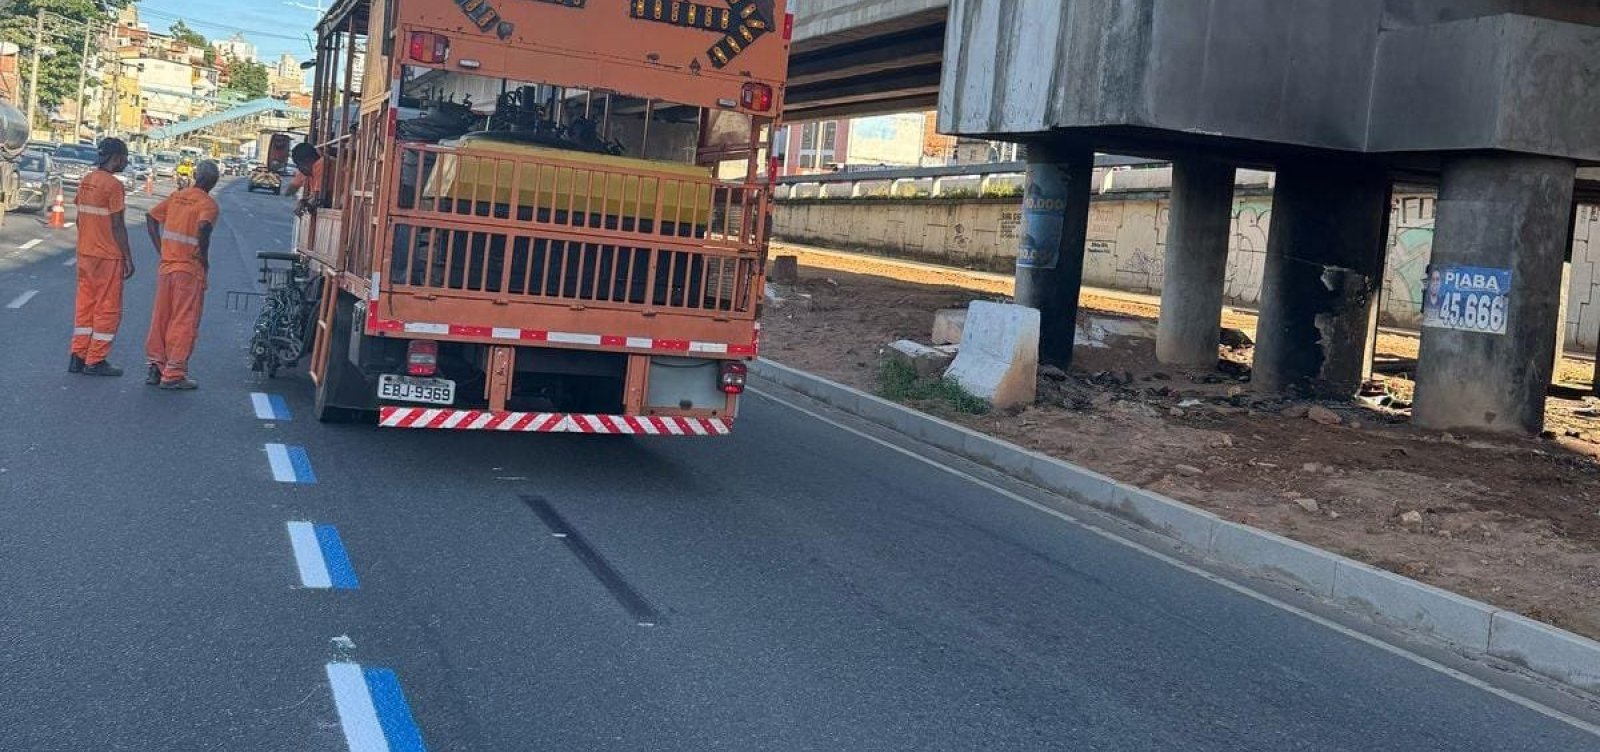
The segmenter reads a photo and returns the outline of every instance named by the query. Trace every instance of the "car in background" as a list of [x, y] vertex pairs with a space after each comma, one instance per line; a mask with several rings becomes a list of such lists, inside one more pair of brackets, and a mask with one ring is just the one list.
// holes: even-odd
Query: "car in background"
[[222, 166], [225, 175], [235, 176], [248, 174], [248, 167], [245, 159], [241, 157], [236, 156], [232, 157], [227, 157], [222, 160]]
[[156, 178], [170, 178], [175, 177], [176, 173], [175, 171], [179, 161], [179, 155], [174, 152], [159, 152], [154, 155], [154, 170]]
[[130, 175], [133, 181], [141, 185], [153, 176], [154, 164], [150, 156], [143, 154], [131, 154], [126, 172]]
[[60, 144], [52, 142], [42, 141], [28, 141], [25, 147], [25, 152], [36, 152], [46, 154], [53, 154]]
[[59, 170], [64, 183], [75, 186], [93, 169], [98, 161], [98, 153], [95, 147], [76, 144], [62, 144], [56, 148], [52, 156], [56, 166]]
[[43, 212], [62, 189], [62, 177], [55, 165], [51, 155], [34, 151], [27, 151], [17, 160], [16, 167], [21, 188], [21, 199], [17, 210], [31, 212]]

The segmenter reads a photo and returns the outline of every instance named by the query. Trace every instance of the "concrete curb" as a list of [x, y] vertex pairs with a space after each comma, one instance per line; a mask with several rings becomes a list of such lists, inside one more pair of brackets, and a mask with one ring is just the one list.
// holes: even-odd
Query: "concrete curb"
[[1315, 596], [1357, 610], [1377, 622], [1442, 640], [1472, 653], [1497, 657], [1569, 686], [1600, 694], [1600, 643], [1486, 604], [1264, 531], [1226, 521], [1213, 514], [1079, 467], [1011, 444], [863, 392], [762, 358], [751, 365], [752, 374], [930, 445], [980, 463], [1117, 516], [1176, 541], [1224, 565], [1301, 589]]

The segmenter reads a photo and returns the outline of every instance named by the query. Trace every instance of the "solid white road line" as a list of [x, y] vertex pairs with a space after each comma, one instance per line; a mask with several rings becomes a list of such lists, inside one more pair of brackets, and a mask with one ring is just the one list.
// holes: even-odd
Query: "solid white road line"
[[333, 692], [340, 721], [350, 752], [387, 752], [390, 748], [379, 721], [377, 712], [360, 664], [339, 662], [326, 664], [326, 673]]
[[1496, 696], [1539, 714], [1593, 735], [1600, 736], [1600, 726], [1496, 686], [1476, 677], [1333, 621], [1180, 560], [1064, 512], [1030, 499], [913, 451], [846, 425], [805, 407], [758, 389], [746, 389], [750, 392], [934, 468], [945, 472], [1004, 497], [1089, 531], [1109, 541], [1132, 549], [1244, 596], [1300, 617], [1348, 638], [1358, 641]]
[[19, 309], [26, 304], [35, 296], [38, 294], [39, 290], [28, 290], [18, 296], [7, 304], [5, 308], [12, 309]]
[[19, 245], [19, 248], [23, 250], [28, 250], [40, 245], [43, 241], [43, 239], [37, 238]]
[[298, 521], [289, 521], [287, 527], [302, 584], [306, 588], [330, 588], [332, 583], [328, 569], [316, 536], [314, 524], [310, 522]]

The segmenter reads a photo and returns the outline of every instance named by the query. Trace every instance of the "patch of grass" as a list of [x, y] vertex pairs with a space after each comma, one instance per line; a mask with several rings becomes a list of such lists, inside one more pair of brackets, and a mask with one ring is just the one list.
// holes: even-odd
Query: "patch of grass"
[[991, 405], [986, 401], [969, 393], [952, 379], [919, 377], [912, 366], [898, 361], [885, 361], [880, 366], [878, 377], [879, 394], [887, 399], [905, 404], [932, 403], [943, 405], [957, 412], [974, 415], [982, 415], [991, 411]]

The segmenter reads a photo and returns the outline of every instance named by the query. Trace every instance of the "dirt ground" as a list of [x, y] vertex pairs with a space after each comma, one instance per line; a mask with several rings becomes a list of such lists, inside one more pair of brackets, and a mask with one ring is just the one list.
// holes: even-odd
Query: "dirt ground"
[[[1107, 336], [1104, 348], [1078, 346], [1070, 373], [1041, 368], [1039, 402], [1021, 411], [968, 416], [937, 403], [916, 406], [978, 430], [1206, 508], [1226, 518], [1268, 530], [1600, 639], [1600, 442], [1600, 401], [1573, 390], [1550, 400], [1547, 439], [1523, 440], [1430, 433], [1409, 426], [1409, 380], [1383, 376], [1370, 397], [1347, 404], [1293, 402], [1249, 391], [1250, 344], [1222, 348], [1219, 370], [1181, 371], [1156, 364], [1153, 340], [1139, 336]], [[805, 265], [819, 260], [802, 256], [801, 281], [777, 289], [784, 302], [770, 304], [763, 321], [763, 356], [869, 391], [877, 389], [878, 349], [897, 338], [928, 342], [933, 311], [1004, 294], [994, 276], [940, 272], [930, 285], [875, 275], [918, 276], [901, 269], [861, 268], [862, 274]], [[1104, 316], [1154, 320], [1157, 308], [1149, 302], [1085, 294], [1083, 320]], [[1380, 360], [1415, 358], [1416, 336], [1383, 334], [1378, 345]], [[1570, 359], [1562, 367], [1563, 380], [1587, 383], [1594, 364]], [[1254, 316], [1230, 311], [1223, 325], [1253, 336]], [[828, 257], [829, 267], [850, 266]]]

